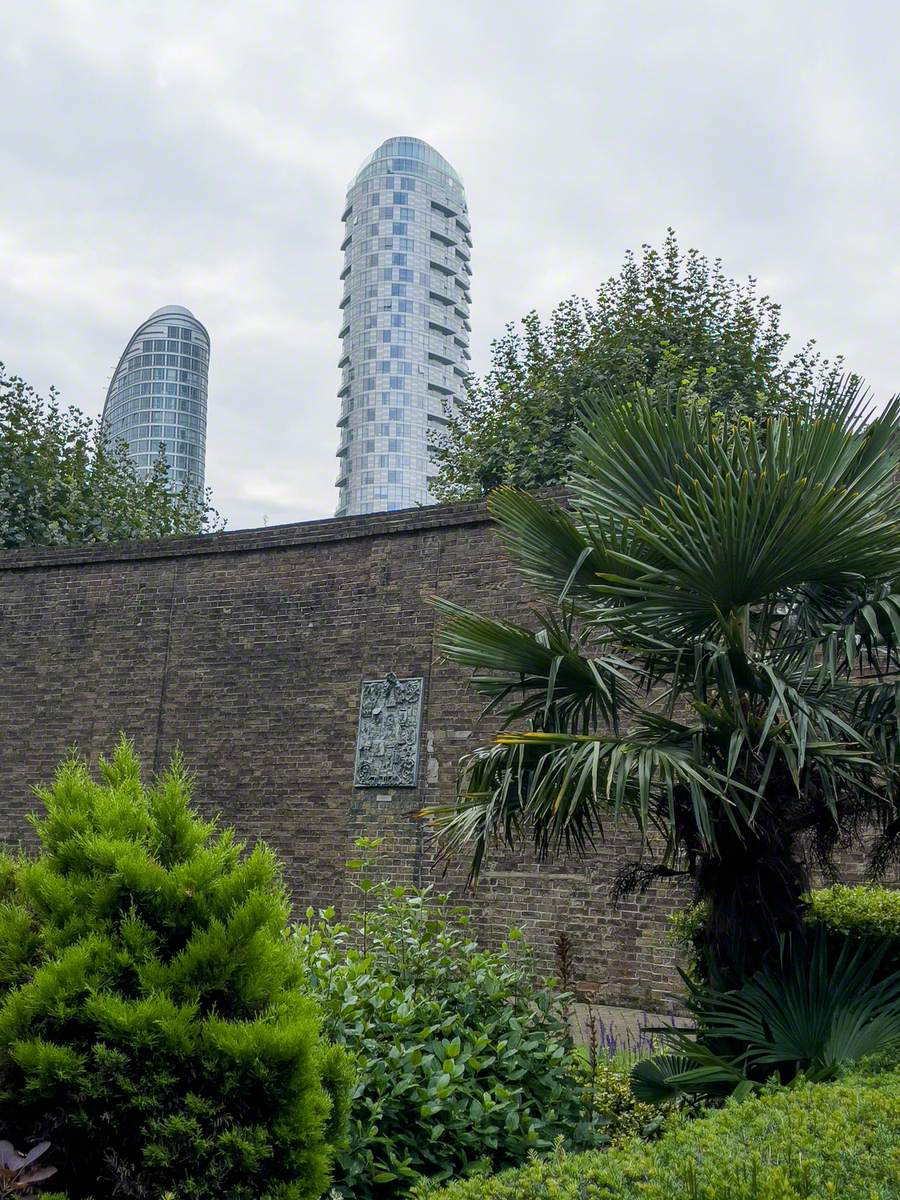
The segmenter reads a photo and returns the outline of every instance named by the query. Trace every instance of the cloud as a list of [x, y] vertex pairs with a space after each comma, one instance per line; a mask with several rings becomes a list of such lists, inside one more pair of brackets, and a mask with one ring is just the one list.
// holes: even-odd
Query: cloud
[[473, 226], [473, 353], [476, 370], [486, 367], [490, 340], [530, 306], [546, 311], [564, 294], [589, 294], [633, 246], [660, 239], [669, 224], [737, 277], [752, 273], [783, 303], [785, 324], [798, 343], [813, 335], [829, 356], [843, 351], [883, 397], [898, 386], [895, 323], [900, 291], [896, 232], [898, 92], [892, 54], [899, 30], [897, 11], [886, 3], [780, 3], [524, 0], [514, 5], [397, 0], [333, 5], [276, 0], [230, 5], [192, 0], [116, 4], [109, 0], [13, 1], [5, 6], [0, 62], [6, 102], [0, 112], [0, 357], [43, 389], [55, 382], [65, 399], [97, 414], [111, 370], [135, 325], [169, 300], [192, 307], [212, 335], [207, 476], [230, 526], [331, 515], [335, 504], [340, 216], [346, 184], [363, 157], [388, 135], [410, 133], [435, 143], [465, 177]]

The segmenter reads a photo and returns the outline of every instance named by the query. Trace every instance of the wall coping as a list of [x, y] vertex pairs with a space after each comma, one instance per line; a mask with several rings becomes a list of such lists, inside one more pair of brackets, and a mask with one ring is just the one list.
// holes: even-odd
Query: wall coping
[[132, 541], [59, 547], [32, 547], [0, 551], [0, 572], [74, 565], [203, 556], [290, 548], [297, 546], [403, 534], [457, 526], [481, 524], [491, 521], [485, 501], [481, 500], [437, 505], [340, 518], [327, 518], [260, 528], [142, 541]]

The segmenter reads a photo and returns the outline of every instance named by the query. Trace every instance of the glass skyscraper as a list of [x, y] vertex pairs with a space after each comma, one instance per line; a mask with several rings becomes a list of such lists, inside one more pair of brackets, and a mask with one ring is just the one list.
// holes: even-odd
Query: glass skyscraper
[[107, 392], [101, 421], [109, 439], [126, 441], [129, 455], [142, 473], [149, 475], [163, 445], [173, 487], [189, 486], [204, 488], [208, 374], [210, 339], [206, 329], [187, 308], [169, 304], [157, 310], [135, 330], [115, 370]]
[[366, 159], [348, 186], [344, 215], [344, 292], [341, 304], [341, 359], [338, 517], [431, 503], [428, 433], [446, 426], [445, 404], [453, 405], [460, 396], [469, 368], [471, 237], [464, 188], [460, 176], [436, 150], [418, 138], [390, 137]]

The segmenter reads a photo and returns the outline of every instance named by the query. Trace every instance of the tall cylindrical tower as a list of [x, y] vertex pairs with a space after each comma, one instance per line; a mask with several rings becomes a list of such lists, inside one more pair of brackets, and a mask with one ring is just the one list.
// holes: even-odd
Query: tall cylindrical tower
[[173, 486], [204, 488], [205, 452], [210, 336], [205, 328], [186, 307], [169, 304], [157, 310], [135, 330], [117, 366], [108, 389], [102, 417], [105, 433], [112, 440], [125, 440], [129, 455], [142, 473], [149, 474], [163, 445]]
[[417, 138], [393, 137], [384, 142], [363, 164], [348, 186], [344, 215], [344, 292], [341, 304], [342, 371], [337, 516], [396, 509], [430, 503], [429, 430], [439, 432], [446, 424], [446, 406], [457, 402], [469, 371], [471, 237], [464, 188], [460, 176], [436, 150]]

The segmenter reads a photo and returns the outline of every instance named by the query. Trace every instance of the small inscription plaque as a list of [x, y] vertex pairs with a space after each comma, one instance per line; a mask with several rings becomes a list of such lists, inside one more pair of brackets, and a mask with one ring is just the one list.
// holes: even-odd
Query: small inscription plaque
[[358, 788], [416, 787], [419, 749], [423, 684], [422, 678], [398, 679], [392, 672], [385, 679], [364, 681], [361, 688], [358, 734], [354, 784]]

